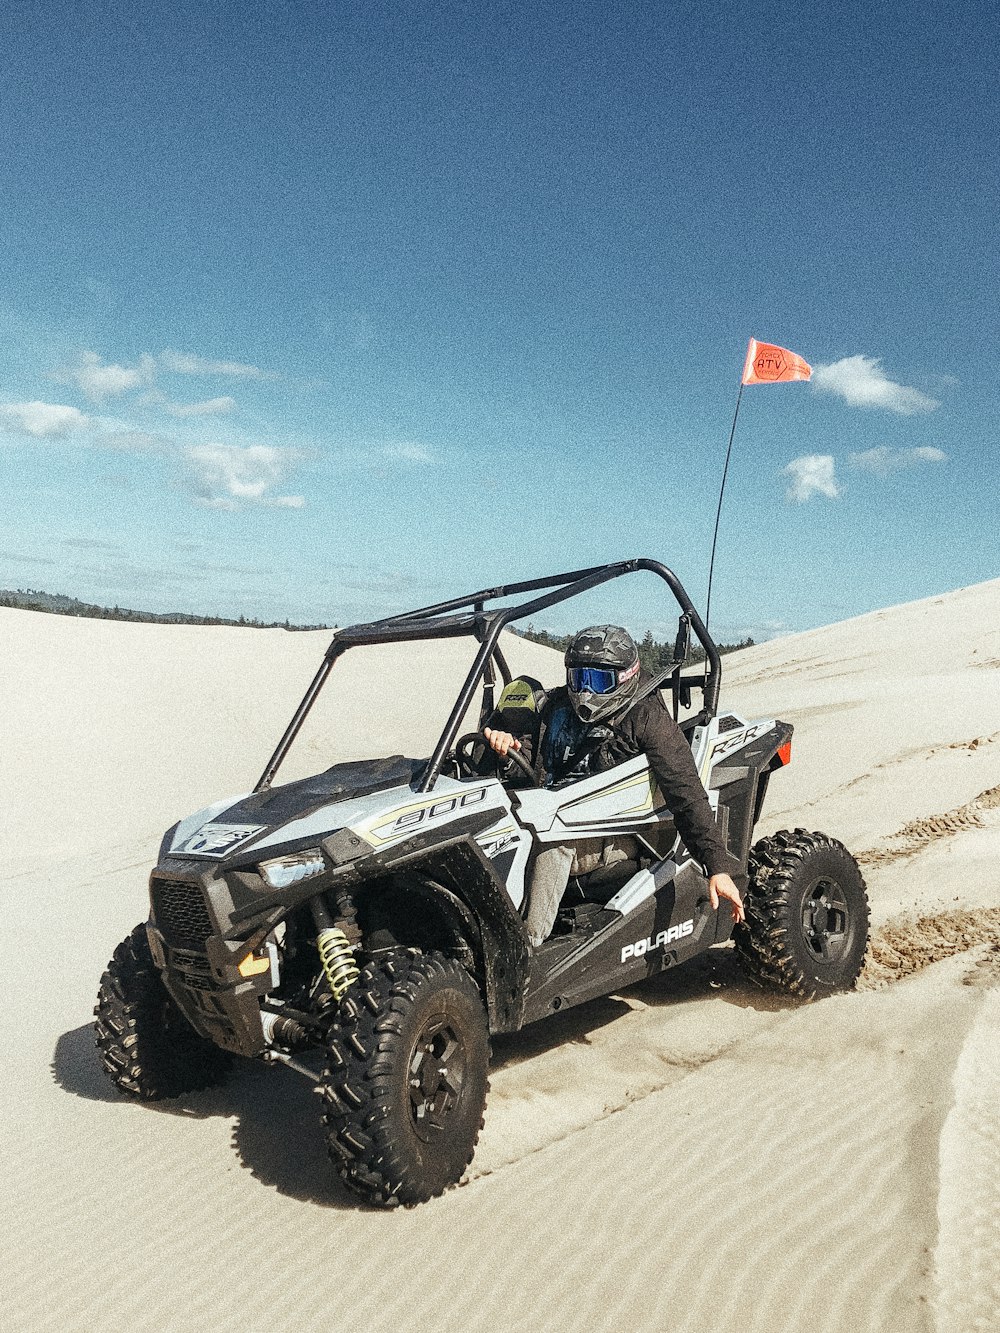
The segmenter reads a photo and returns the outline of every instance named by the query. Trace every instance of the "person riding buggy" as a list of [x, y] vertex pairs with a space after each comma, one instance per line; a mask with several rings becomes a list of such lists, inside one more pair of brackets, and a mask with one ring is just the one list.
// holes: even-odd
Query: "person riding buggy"
[[[519, 751], [550, 786], [608, 770], [630, 758], [645, 753], [660, 792], [686, 847], [706, 869], [712, 909], [718, 909], [720, 899], [729, 900], [736, 923], [745, 920], [741, 895], [728, 870], [733, 859], [726, 850], [687, 741], [641, 667], [637, 646], [627, 630], [617, 625], [596, 625], [577, 632], [565, 653], [566, 684], [545, 696], [538, 682], [524, 677], [508, 684], [482, 733], [494, 753], [502, 758]], [[637, 847], [634, 837], [583, 840], [538, 848], [533, 859], [526, 923], [530, 943], [537, 948], [549, 937], [570, 878], [635, 858]]]

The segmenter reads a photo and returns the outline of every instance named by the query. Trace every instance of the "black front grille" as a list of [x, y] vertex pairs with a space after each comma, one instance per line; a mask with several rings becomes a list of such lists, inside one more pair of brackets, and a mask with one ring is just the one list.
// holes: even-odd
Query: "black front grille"
[[181, 984], [190, 989], [209, 991], [218, 989], [213, 979], [209, 962], [206, 955], [178, 948], [171, 947], [170, 961], [172, 970]]
[[201, 952], [197, 953], [175, 948], [172, 954], [172, 964], [183, 970], [207, 975], [211, 971], [207, 956]]
[[209, 936], [214, 934], [201, 886], [175, 881], [153, 881], [152, 904], [155, 921], [170, 946], [201, 949]]
[[210, 977], [192, 974], [193, 973], [183, 973], [180, 978], [183, 985], [189, 989], [193, 989], [203, 991], [213, 991], [217, 989], [216, 985]]

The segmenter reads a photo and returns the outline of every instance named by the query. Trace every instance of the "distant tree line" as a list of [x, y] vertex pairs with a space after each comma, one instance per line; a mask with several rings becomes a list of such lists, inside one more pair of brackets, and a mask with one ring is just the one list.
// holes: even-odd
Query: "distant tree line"
[[[197, 615], [179, 612], [159, 613], [91, 604], [69, 596], [30, 589], [0, 590], [0, 606], [64, 615], [142, 623], [238, 626], [257, 628], [282, 628], [290, 631], [332, 629], [330, 624], [293, 624], [288, 620], [267, 622], [251, 617], [232, 618]], [[668, 666], [673, 659], [674, 641], [658, 642], [648, 630], [638, 646], [641, 665], [648, 672], [653, 673]], [[562, 652], [568, 647], [572, 635], [557, 635], [545, 630], [535, 630], [531, 624], [526, 629], [513, 631], [527, 639]], [[754, 638], [748, 637], [737, 642], [718, 644], [719, 651], [723, 654], [754, 645]], [[702, 661], [706, 655], [700, 644], [693, 642], [688, 659], [692, 664]]]
[[251, 617], [232, 618], [196, 615], [181, 612], [161, 613], [141, 611], [115, 606], [111, 608], [83, 602], [76, 598], [29, 589], [0, 590], [0, 607], [10, 607], [54, 614], [143, 623], [239, 626], [258, 628], [282, 628], [288, 630], [311, 630], [332, 628], [325, 624], [292, 625], [288, 619], [280, 622], [267, 622]]
[[[661, 643], [654, 639], [652, 632], [647, 630], [638, 647], [641, 667], [647, 672], [653, 674], [668, 667], [674, 659], [674, 639]], [[530, 624], [524, 631], [518, 631], [524, 638], [565, 653], [573, 635], [556, 635], [544, 630], [536, 631]], [[755, 645], [754, 639], [750, 636], [737, 642], [717, 644], [720, 654], [724, 654]], [[688, 662], [696, 663], [704, 660], [706, 655], [701, 645], [694, 640], [688, 655]]]

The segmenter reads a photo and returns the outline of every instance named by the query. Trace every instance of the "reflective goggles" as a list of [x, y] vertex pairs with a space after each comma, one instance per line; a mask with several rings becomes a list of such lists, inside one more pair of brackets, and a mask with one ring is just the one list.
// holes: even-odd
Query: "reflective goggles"
[[618, 672], [613, 669], [593, 667], [567, 668], [567, 680], [568, 688], [575, 693], [589, 693], [597, 695], [604, 695], [613, 691], [618, 683]]

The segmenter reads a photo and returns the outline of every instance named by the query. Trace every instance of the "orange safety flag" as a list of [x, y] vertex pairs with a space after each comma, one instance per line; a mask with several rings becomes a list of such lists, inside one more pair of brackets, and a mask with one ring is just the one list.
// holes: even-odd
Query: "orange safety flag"
[[745, 385], [807, 381], [811, 378], [811, 366], [801, 357], [787, 349], [772, 344], [760, 343], [750, 338], [741, 383]]

